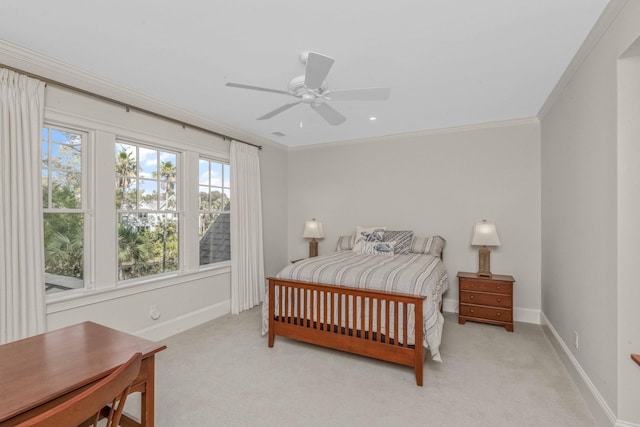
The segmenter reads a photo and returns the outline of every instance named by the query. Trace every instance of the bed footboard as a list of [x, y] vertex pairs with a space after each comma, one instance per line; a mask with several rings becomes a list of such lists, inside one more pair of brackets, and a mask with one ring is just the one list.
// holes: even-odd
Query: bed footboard
[[[273, 347], [276, 335], [408, 366], [414, 367], [417, 386], [423, 386], [423, 304], [425, 297], [378, 291], [269, 278], [268, 306], [269, 316], [268, 346]], [[415, 332], [414, 340], [415, 345], [411, 345], [408, 332], [411, 327]], [[414, 313], [413, 322], [409, 321], [410, 313]]]

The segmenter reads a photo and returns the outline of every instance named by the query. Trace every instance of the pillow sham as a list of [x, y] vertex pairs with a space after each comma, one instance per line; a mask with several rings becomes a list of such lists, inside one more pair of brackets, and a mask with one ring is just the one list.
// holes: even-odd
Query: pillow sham
[[414, 238], [411, 248], [410, 252], [413, 253], [424, 254], [436, 256], [441, 258], [443, 249], [446, 243], [446, 240], [440, 236], [436, 236], [426, 237], [418, 237]]
[[372, 255], [387, 255], [389, 256], [394, 255], [394, 250], [395, 242], [369, 242], [360, 240], [362, 241], [357, 242], [354, 248], [357, 254]]
[[357, 226], [356, 229], [355, 241], [354, 244], [356, 244], [361, 240], [369, 242], [379, 242], [383, 240], [384, 230], [385, 232], [386, 227], [365, 227]]
[[385, 242], [395, 241], [395, 245], [394, 254], [409, 254], [411, 250], [411, 247], [413, 239], [413, 231], [397, 231], [385, 230], [382, 241]]
[[339, 237], [336, 247], [336, 251], [339, 251], [352, 250], [354, 246], [355, 236], [355, 235], [351, 234], [353, 235], [344, 235]]

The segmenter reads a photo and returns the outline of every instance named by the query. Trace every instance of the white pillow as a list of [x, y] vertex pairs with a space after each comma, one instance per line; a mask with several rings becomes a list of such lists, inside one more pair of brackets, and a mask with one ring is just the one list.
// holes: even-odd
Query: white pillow
[[397, 243], [393, 241], [389, 242], [369, 242], [362, 240], [355, 244], [354, 250], [357, 254], [372, 255], [387, 255], [389, 256], [394, 255], [394, 251], [395, 243]]
[[380, 227], [365, 227], [357, 226], [354, 244], [356, 244], [360, 241], [375, 242], [379, 242], [383, 240], [384, 232], [386, 230], [386, 226]]

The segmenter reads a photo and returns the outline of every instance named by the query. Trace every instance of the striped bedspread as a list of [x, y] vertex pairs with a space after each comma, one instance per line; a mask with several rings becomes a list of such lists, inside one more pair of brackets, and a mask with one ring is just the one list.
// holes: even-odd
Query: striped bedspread
[[[322, 256], [306, 259], [286, 267], [278, 274], [277, 278], [373, 290], [377, 290], [423, 296], [427, 296], [423, 307], [424, 319], [424, 347], [428, 348], [433, 359], [441, 362], [439, 350], [444, 319], [439, 309], [443, 294], [449, 287], [447, 271], [441, 259], [432, 255], [414, 254], [388, 256], [384, 255], [361, 255], [351, 251], [341, 251]], [[268, 331], [268, 317], [267, 298], [263, 307], [263, 335]], [[408, 331], [410, 344], [414, 341], [414, 332], [411, 327]], [[414, 315], [409, 312], [410, 318]]]

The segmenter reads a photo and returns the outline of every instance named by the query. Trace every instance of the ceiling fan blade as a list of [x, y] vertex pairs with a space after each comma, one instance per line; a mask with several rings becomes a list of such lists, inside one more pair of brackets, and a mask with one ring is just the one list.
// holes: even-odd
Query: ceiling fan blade
[[258, 118], [257, 120], [263, 120], [268, 119], [287, 110], [288, 109], [293, 107], [302, 102], [300, 101], [292, 103], [286, 104], [268, 113]]
[[312, 104], [311, 103], [311, 107], [326, 120], [329, 124], [334, 125], [339, 125], [346, 121], [345, 117], [326, 103], [320, 103], [316, 105]]
[[226, 86], [246, 89], [253, 90], [283, 94], [292, 96], [296, 96], [295, 95], [289, 92], [281, 90], [267, 88], [235, 83], [226, 83]]
[[305, 80], [305, 86], [309, 89], [314, 90], [320, 88], [320, 87], [326, 78], [335, 60], [333, 58], [320, 54], [309, 51], [306, 65]]
[[329, 100], [344, 101], [380, 101], [389, 100], [391, 88], [361, 88], [358, 89], [331, 90], [325, 95]]

